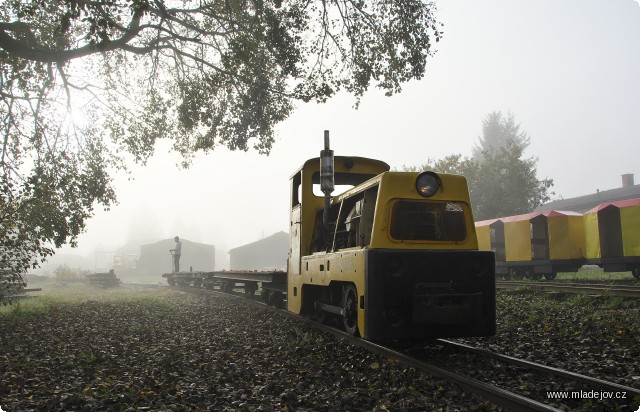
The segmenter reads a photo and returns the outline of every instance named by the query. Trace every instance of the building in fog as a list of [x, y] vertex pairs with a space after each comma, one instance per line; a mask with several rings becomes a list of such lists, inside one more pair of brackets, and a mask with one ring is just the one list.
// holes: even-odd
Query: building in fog
[[[139, 276], [150, 277], [161, 279], [161, 274], [172, 272], [173, 266], [172, 256], [170, 250], [175, 248], [175, 240], [172, 238], [140, 246], [140, 256], [138, 260], [136, 270]], [[215, 246], [207, 244], [193, 242], [181, 238], [182, 246], [180, 265], [180, 271], [214, 271], [215, 267]]]
[[287, 233], [281, 231], [270, 236], [249, 244], [237, 247], [233, 249], [229, 250], [231, 270], [271, 270], [275, 269], [282, 270], [286, 270], [289, 247], [289, 237]]
[[622, 177], [622, 187], [597, 192], [593, 194], [566, 199], [556, 200], [542, 205], [535, 209], [537, 211], [560, 210], [565, 211], [572, 211], [580, 213], [584, 213], [603, 203], [636, 198], [640, 198], [640, 185], [634, 185], [634, 174], [624, 174]]

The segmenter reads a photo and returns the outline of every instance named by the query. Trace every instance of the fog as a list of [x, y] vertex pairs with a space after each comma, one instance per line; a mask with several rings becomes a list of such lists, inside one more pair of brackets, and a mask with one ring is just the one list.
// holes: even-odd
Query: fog
[[322, 148], [323, 130], [330, 130], [332, 147], [336, 155], [355, 155], [382, 159], [394, 167], [423, 164], [429, 157], [437, 159], [456, 152], [468, 156], [482, 131], [482, 120], [494, 110], [512, 114], [532, 141], [525, 155], [538, 157], [538, 178], [554, 178], [556, 198], [568, 198], [620, 187], [622, 174], [631, 173], [640, 181], [640, 5], [635, 0], [531, 0], [527, 1], [497, 0], [438, 1], [438, 19], [444, 23], [444, 39], [436, 44], [438, 52], [429, 62], [425, 79], [404, 85], [402, 94], [389, 98], [374, 89], [363, 96], [359, 110], [352, 109], [356, 99], [342, 94], [324, 104], [299, 104], [292, 116], [277, 127], [277, 140], [269, 157], [252, 152], [231, 152], [221, 146], [206, 156], [198, 156], [189, 170], [178, 169], [179, 157], [163, 142], [146, 167], [132, 166], [132, 178], [119, 174], [114, 182], [120, 202], [109, 211], [97, 210], [75, 248], [64, 247], [59, 254], [73, 253], [90, 257], [115, 250], [131, 240], [152, 241], [177, 235], [188, 240], [216, 245], [216, 270], [228, 267], [227, 250], [281, 231], [288, 232], [288, 178], [306, 159], [317, 156]]

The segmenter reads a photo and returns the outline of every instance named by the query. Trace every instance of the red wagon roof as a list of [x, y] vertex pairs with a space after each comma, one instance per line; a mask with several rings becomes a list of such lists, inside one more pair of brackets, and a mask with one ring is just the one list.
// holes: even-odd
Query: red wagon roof
[[480, 221], [475, 222], [475, 226], [478, 227], [488, 226], [500, 220], [499, 218], [494, 218], [496, 219], [491, 219]]
[[476, 227], [491, 225], [497, 221], [508, 222], [513, 222], [530, 220], [541, 215], [548, 217], [571, 216], [582, 216], [582, 214], [577, 212], [569, 211], [563, 211], [551, 210], [549, 211], [539, 211], [526, 214], [517, 215], [498, 218], [480, 221], [475, 223]]
[[548, 211], [541, 211], [525, 214], [506, 217], [501, 219], [504, 222], [513, 222], [529, 220], [542, 215], [548, 217], [571, 216], [582, 216], [582, 214], [576, 212], [568, 211], [561, 211], [552, 210]]

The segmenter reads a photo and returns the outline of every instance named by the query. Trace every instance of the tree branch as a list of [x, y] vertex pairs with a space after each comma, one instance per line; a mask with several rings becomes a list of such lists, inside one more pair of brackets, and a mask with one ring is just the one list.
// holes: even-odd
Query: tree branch
[[23, 41], [17, 40], [8, 34], [5, 28], [15, 26], [15, 23], [5, 23], [0, 26], [0, 47], [15, 56], [28, 60], [47, 63], [63, 63], [67, 61], [83, 57], [100, 52], [110, 51], [127, 47], [127, 43], [136, 37], [141, 32], [140, 21], [142, 14], [142, 10], [136, 10], [126, 31], [120, 38], [110, 41], [104, 41], [93, 44], [89, 44], [74, 49], [66, 50], [55, 50], [29, 47], [27, 43]]

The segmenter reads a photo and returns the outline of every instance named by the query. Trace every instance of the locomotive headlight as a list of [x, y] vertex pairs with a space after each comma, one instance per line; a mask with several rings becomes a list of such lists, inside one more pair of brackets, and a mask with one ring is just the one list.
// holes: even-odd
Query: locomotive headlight
[[436, 194], [441, 185], [441, 181], [439, 177], [436, 173], [432, 172], [424, 172], [417, 176], [416, 183], [416, 189], [418, 193], [424, 197], [431, 197]]

